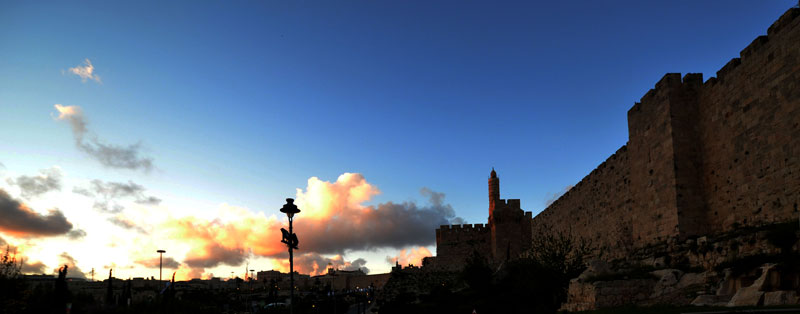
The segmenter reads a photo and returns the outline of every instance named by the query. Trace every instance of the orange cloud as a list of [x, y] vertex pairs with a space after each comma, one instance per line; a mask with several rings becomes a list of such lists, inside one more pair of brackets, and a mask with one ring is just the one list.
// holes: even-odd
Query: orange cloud
[[[360, 258], [353, 261], [346, 261], [342, 255], [335, 255], [331, 257], [327, 257], [314, 253], [303, 253], [305, 254], [295, 255], [294, 260], [294, 270], [302, 274], [308, 274], [312, 276], [326, 274], [329, 267], [330, 268], [341, 270], [355, 270], [360, 269], [366, 273], [370, 270], [365, 267], [366, 261]], [[286, 273], [290, 272], [288, 259], [277, 259], [273, 261], [273, 269]]]
[[397, 256], [393, 257], [387, 257], [387, 261], [391, 262], [393, 264], [398, 263], [401, 265], [414, 265], [418, 266], [422, 265], [422, 259], [426, 257], [432, 256], [431, 252], [424, 246], [417, 247], [419, 248], [404, 249], [399, 252]]
[[284, 250], [278, 239], [281, 225], [275, 217], [267, 217], [262, 214], [239, 211], [235, 220], [227, 222], [218, 219], [210, 221], [193, 217], [187, 217], [167, 221], [164, 225], [172, 237], [190, 245], [191, 249], [183, 261], [191, 267], [212, 267], [222, 264], [237, 266], [244, 261], [249, 252], [263, 256], [275, 256]]
[[[197, 278], [199, 279], [204, 278], [203, 268], [196, 268], [190, 267], [186, 264], [182, 264], [178, 269], [174, 271], [175, 279], [177, 281], [186, 281]], [[172, 276], [168, 275], [163, 278], [165, 280], [171, 280]]]
[[[363, 205], [381, 192], [367, 181], [360, 173], [344, 173], [333, 182], [323, 181], [316, 177], [309, 178], [305, 191], [297, 188], [296, 203], [302, 212], [295, 216], [294, 229], [299, 239], [299, 251], [295, 253], [298, 271], [315, 274], [324, 273], [329, 262], [344, 267], [350, 266], [341, 256], [347, 251], [392, 247], [397, 248], [432, 244], [435, 239], [435, 228], [456, 219], [452, 206], [443, 203], [444, 194], [422, 188], [421, 193], [430, 200], [427, 206], [419, 206], [413, 202], [394, 203], [388, 202], [373, 206]], [[281, 228], [288, 226], [280, 212], [281, 221], [274, 215], [270, 217], [245, 209], [224, 205], [218, 218], [213, 220], [190, 217], [169, 220], [163, 226], [173, 238], [188, 244], [191, 249], [183, 261], [188, 267], [207, 268], [223, 265], [240, 266], [251, 253], [258, 256], [285, 258], [287, 254], [286, 247], [280, 242]], [[322, 254], [339, 256], [332, 258], [322, 257]]]
[[301, 249], [322, 254], [342, 254], [350, 250], [364, 250], [389, 247], [402, 248], [407, 246], [432, 244], [435, 240], [434, 230], [439, 226], [458, 219], [452, 207], [443, 203], [444, 195], [424, 188], [419, 192], [428, 199], [428, 205], [420, 206], [413, 202], [396, 203], [392, 202], [382, 203], [375, 206], [363, 205], [380, 192], [378, 188], [367, 182], [363, 175], [355, 173], [346, 173], [339, 176], [335, 182], [327, 182], [314, 177], [310, 178], [305, 192], [298, 188], [296, 203], [301, 210], [295, 221], [295, 230], [298, 234]]
[[24, 274], [41, 274], [45, 273], [47, 266], [40, 261], [31, 262], [25, 255], [24, 252], [28, 251], [31, 247], [27, 242], [23, 242], [16, 246], [6, 242], [4, 239], [0, 238], [0, 256], [6, 256], [15, 266], [20, 268], [20, 271]]

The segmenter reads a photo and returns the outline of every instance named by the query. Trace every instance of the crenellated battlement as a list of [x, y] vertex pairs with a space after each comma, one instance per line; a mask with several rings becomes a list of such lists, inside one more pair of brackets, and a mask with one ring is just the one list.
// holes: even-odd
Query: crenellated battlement
[[488, 254], [490, 247], [489, 245], [491, 230], [486, 224], [463, 224], [461, 225], [441, 225], [436, 231], [436, 237], [437, 265], [454, 270], [460, 270], [466, 257], [471, 256], [472, 252], [477, 252], [481, 254]]
[[487, 232], [485, 231], [489, 229], [483, 224], [463, 224], [459, 225], [441, 225], [439, 229], [437, 229], [437, 236], [441, 233], [451, 233], [449, 232], [458, 233], [482, 232]]
[[644, 96], [629, 109], [628, 114], [629, 119], [636, 114], [647, 110], [651, 110], [650, 108], [670, 97], [676, 91], [687, 88], [699, 88], [703, 86], [702, 73], [687, 73], [682, 79], [680, 73], [667, 73], [655, 84], [654, 88], [649, 90]]
[[768, 42], [769, 38], [768, 36], [762, 35], [753, 40], [747, 47], [740, 52], [740, 59], [746, 60]]
[[778, 34], [782, 30], [791, 24], [797, 22], [796, 19], [800, 14], [800, 1], [798, 1], [798, 6], [790, 9], [786, 12], [775, 22], [767, 29], [768, 36], [772, 36]]
[[791, 8], [767, 29], [767, 35], [763, 35], [756, 38], [746, 47], [740, 51], [740, 58], [733, 58], [718, 71], [716, 77], [711, 77], [705, 84], [712, 86], [718, 83], [724, 83], [730, 77], [736, 73], [738, 68], [743, 65], [758, 66], [762, 66], [766, 63], [771, 62], [777, 57], [775, 53], [781, 53], [780, 49], [774, 49], [772, 42], [780, 42], [785, 44], [792, 39], [783, 38], [794, 35], [789, 33], [797, 31], [798, 24], [800, 24], [800, 8]]
[[757, 226], [796, 219], [800, 192], [800, 161], [793, 147], [800, 147], [800, 88], [800, 8], [791, 8], [769, 27], [766, 35], [757, 37], [706, 82], [700, 73], [666, 73], [628, 112], [629, 141], [532, 220], [532, 233], [567, 232], [591, 240], [606, 258], [624, 258], [627, 251], [669, 239], [683, 239], [729, 231], [742, 226]]

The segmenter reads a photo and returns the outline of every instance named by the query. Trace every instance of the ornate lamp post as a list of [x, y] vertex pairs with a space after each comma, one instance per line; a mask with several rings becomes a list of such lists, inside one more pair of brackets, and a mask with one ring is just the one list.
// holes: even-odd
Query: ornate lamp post
[[159, 269], [159, 281], [162, 281], [162, 273], [163, 257], [163, 253], [167, 252], [164, 250], [157, 250], [158, 251], [156, 252], [160, 254], [159, 262], [160, 260]]
[[297, 246], [299, 242], [297, 236], [293, 233], [292, 224], [294, 215], [300, 212], [297, 206], [293, 204], [294, 199], [287, 197], [286, 202], [280, 210], [281, 212], [286, 213], [289, 221], [289, 231], [288, 231], [281, 227], [282, 237], [281, 242], [287, 244], [290, 257], [290, 313], [293, 313], [294, 301], [294, 296], [293, 263], [293, 250], [298, 248]]

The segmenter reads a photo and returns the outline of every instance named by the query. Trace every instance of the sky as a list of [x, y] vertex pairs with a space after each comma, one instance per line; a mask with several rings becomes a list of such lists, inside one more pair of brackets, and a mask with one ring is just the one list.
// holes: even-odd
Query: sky
[[117, 277], [158, 277], [157, 249], [165, 249], [165, 277], [175, 271], [177, 279], [243, 276], [246, 269], [288, 271], [287, 255], [278, 230], [288, 222], [279, 210], [287, 198], [294, 198], [301, 211], [294, 221], [301, 247], [295, 256], [299, 272], [317, 274], [329, 267], [386, 273], [395, 262], [418, 264], [423, 256], [435, 255], [435, 228], [440, 224], [485, 223], [488, 215], [487, 177], [494, 166], [501, 180], [501, 197], [521, 199], [522, 208], [536, 214], [628, 141], [626, 113], [666, 72], [703, 73], [706, 80], [765, 30], [796, 1], [679, 1], [139, 1], [128, 3], [101, 1], [72, 2], [4, 1], [0, 3], [0, 240], [25, 260], [26, 273], [52, 273], [60, 265], [70, 265], [70, 276], [89, 277], [91, 268], [103, 275], [112, 267]]

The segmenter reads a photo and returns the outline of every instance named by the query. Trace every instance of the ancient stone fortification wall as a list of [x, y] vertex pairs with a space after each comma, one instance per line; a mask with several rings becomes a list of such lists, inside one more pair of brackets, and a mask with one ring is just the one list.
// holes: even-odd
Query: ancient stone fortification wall
[[797, 218], [800, 199], [800, 8], [789, 11], [769, 28], [766, 36], [759, 37], [741, 52], [741, 57], [731, 61], [703, 86], [699, 119], [700, 138], [702, 143], [704, 198], [707, 202], [709, 226], [715, 231], [728, 231], [740, 225], [754, 225]]
[[624, 146], [547, 208], [533, 219], [533, 235], [554, 231], [575, 234], [585, 239], [589, 239], [598, 247], [603, 248], [603, 252], [616, 252], [623, 248], [630, 247], [632, 240], [630, 214], [632, 200], [630, 196], [630, 172], [628, 168], [628, 148]]
[[442, 267], [452, 266], [456, 268], [460, 267], [464, 264], [464, 260], [470, 256], [475, 251], [484, 254], [488, 257], [491, 250], [490, 241], [491, 234], [489, 226], [482, 224], [465, 224], [463, 225], [444, 225], [436, 230], [436, 264]]
[[532, 220], [533, 236], [541, 232], [564, 231], [589, 239], [610, 258], [623, 257], [630, 248], [642, 247], [671, 238], [683, 239], [727, 231], [746, 225], [760, 225], [797, 219], [800, 199], [800, 16], [800, 9], [791, 9], [769, 28], [768, 35], [759, 37], [713, 77], [704, 83], [701, 74], [667, 74], [628, 112], [629, 142], [574, 187]]
[[691, 123], [697, 108], [696, 94], [702, 83], [702, 76], [695, 74], [687, 74], [682, 82], [679, 74], [672, 73], [664, 76], [628, 113], [631, 184], [631, 194], [633, 198], [631, 216], [634, 246], [640, 246], [678, 236], [683, 238], [695, 235], [698, 226], [704, 224], [696, 217], [704, 217], [702, 205], [698, 203], [701, 188], [697, 182], [697, 172], [695, 168], [698, 163], [696, 133], [692, 131], [697, 123]]

